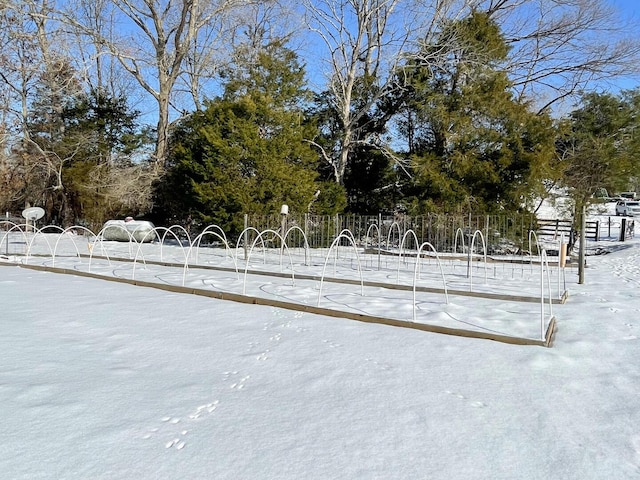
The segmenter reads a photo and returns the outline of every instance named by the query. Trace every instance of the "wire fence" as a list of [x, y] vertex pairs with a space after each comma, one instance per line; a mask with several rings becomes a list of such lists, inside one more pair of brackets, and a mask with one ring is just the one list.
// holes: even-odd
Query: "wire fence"
[[[488, 254], [514, 254], [535, 252], [537, 248], [530, 232], [536, 232], [536, 238], [558, 239], [562, 234], [571, 247], [577, 236], [572, 220], [541, 220], [530, 214], [514, 215], [459, 215], [429, 214], [417, 216], [397, 215], [357, 215], [353, 214], [324, 216], [305, 214], [273, 215], [244, 215], [245, 232], [239, 243], [247, 245], [255, 241], [260, 233], [268, 231], [260, 240], [266, 245], [280, 246], [279, 236], [287, 234], [286, 242], [288, 246], [303, 246], [306, 238], [309, 248], [328, 248], [347, 229], [359, 247], [387, 249], [399, 248], [416, 249], [427, 241], [439, 252], [462, 252], [464, 246], [469, 247], [476, 232], [480, 232]], [[634, 223], [632, 218], [625, 220], [618, 217], [609, 217], [603, 221], [587, 222], [586, 238], [591, 240], [614, 239], [621, 241], [633, 237]], [[0, 232], [6, 232], [13, 225], [24, 224], [25, 220], [14, 216], [9, 217], [0, 221]], [[239, 238], [232, 236], [228, 239], [235, 243]], [[10, 243], [8, 237], [3, 242], [5, 247]], [[340, 243], [345, 244], [350, 240], [342, 238]], [[198, 232], [190, 232], [195, 236]]]
[[[463, 244], [468, 246], [476, 232], [481, 232], [489, 253], [516, 253], [529, 249], [529, 232], [537, 229], [537, 218], [533, 215], [493, 215], [475, 216], [430, 214], [419, 216], [408, 216], [404, 215], [388, 216], [380, 215], [376, 216], [346, 215], [322, 216], [304, 214], [302, 215], [245, 215], [245, 227], [252, 227], [258, 231], [272, 230], [281, 234], [288, 232], [287, 243], [302, 241], [303, 232], [311, 248], [327, 248], [346, 228], [350, 231], [359, 246], [369, 246], [377, 248], [399, 248], [403, 242], [403, 248], [416, 249], [425, 242], [430, 243], [438, 252], [452, 252]], [[244, 240], [250, 242], [255, 236], [250, 235]]]

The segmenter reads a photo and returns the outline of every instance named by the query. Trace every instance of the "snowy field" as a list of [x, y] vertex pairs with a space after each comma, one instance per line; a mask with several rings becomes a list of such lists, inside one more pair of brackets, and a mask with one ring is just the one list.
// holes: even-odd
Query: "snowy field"
[[[640, 241], [636, 238], [623, 243], [605, 239], [589, 247], [612, 253], [587, 257], [586, 283], [578, 286], [576, 270], [567, 270], [568, 303], [552, 305], [558, 329], [552, 348], [512, 345], [358, 322], [259, 305], [247, 305], [88, 278], [28, 270], [4, 261], [0, 268], [1, 323], [0, 394], [3, 447], [0, 464], [3, 479], [155, 479], [627, 479], [640, 478]], [[502, 303], [452, 295], [449, 308], [439, 295], [429, 295], [417, 316], [457, 309], [478, 322], [503, 316], [528, 319], [513, 312], [540, 306], [518, 302]], [[398, 315], [398, 304], [379, 294], [327, 283], [321, 300]], [[242, 274], [227, 272], [216, 288], [295, 294], [286, 275], [276, 283], [266, 279], [245, 281]], [[501, 289], [540, 288], [534, 267], [520, 265], [517, 270], [491, 271]], [[161, 283], [180, 274], [149, 264], [136, 265], [136, 275], [152, 275]], [[132, 263], [115, 263], [109, 266], [98, 261], [92, 268], [125, 278], [133, 274]], [[56, 266], [87, 269], [87, 259], [56, 258]], [[358, 275], [343, 262], [327, 267], [332, 276]], [[204, 285], [212, 273], [190, 272], [186, 280]], [[298, 287], [316, 301], [317, 289], [295, 280]], [[395, 282], [398, 274], [392, 267], [383, 275]], [[29, 263], [51, 263], [50, 259], [35, 256]], [[477, 269], [476, 282], [484, 286], [483, 270]], [[450, 275], [461, 272], [449, 262]], [[422, 282], [429, 282], [427, 265]], [[375, 277], [370, 261], [368, 277]]]

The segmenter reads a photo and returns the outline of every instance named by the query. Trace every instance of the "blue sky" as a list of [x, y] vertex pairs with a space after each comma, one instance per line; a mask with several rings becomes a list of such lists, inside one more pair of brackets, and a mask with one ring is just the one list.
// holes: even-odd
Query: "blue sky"
[[625, 12], [631, 13], [637, 15], [639, 9], [638, 6], [638, 0], [609, 0], [609, 4], [610, 3]]
[[[640, 0], [607, 0], [611, 5], [618, 9], [621, 15], [622, 19], [631, 23], [638, 25], [638, 32], [640, 35]], [[638, 87], [640, 84], [640, 74], [632, 79], [621, 79], [619, 85], [621, 89], [629, 89]]]

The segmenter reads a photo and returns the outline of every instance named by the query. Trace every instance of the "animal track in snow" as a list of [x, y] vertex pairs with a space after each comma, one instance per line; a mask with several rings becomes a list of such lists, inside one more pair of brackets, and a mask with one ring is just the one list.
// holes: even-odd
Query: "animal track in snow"
[[[169, 449], [170, 448], [174, 447], [175, 449], [180, 450], [184, 448], [186, 444], [186, 442], [179, 437], [177, 437], [165, 443], [165, 448]], [[188, 432], [185, 430], [181, 432], [181, 435], [186, 435]]]
[[168, 422], [172, 424], [176, 424], [180, 422], [180, 418], [174, 417], [166, 416], [161, 419], [161, 421], [164, 423]]
[[[474, 408], [483, 408], [488, 407], [486, 406], [488, 405], [483, 402], [479, 401], [471, 401], [467, 403]], [[464, 395], [459, 393], [450, 391], [451, 390], [447, 390], [444, 392], [455, 397], [461, 400], [469, 400]]]
[[625, 323], [624, 325], [629, 328], [629, 333], [627, 336], [623, 337], [623, 340], [634, 340], [638, 338], [636, 334], [635, 336], [632, 332], [633, 328], [634, 330], [634, 325], [631, 323]]
[[215, 400], [207, 404], [202, 405], [198, 406], [196, 410], [191, 414], [189, 416], [190, 419], [195, 420], [206, 414], [214, 413], [212, 412], [216, 410], [220, 400]]
[[243, 377], [237, 382], [232, 384], [230, 388], [240, 390], [244, 388], [245, 382], [251, 377], [248, 375], [244, 377]]
[[372, 363], [383, 370], [391, 370], [392, 368], [390, 365], [381, 363], [377, 361], [370, 358], [365, 358], [366, 361]]
[[[173, 448], [180, 450], [185, 447], [186, 443], [182, 437], [188, 433], [188, 430], [184, 429], [176, 436], [175, 432], [171, 434], [173, 439], [163, 442], [166, 449]], [[171, 429], [170, 425], [175, 425], [180, 422], [180, 418], [176, 417], [166, 416], [159, 420], [170, 429]], [[166, 427], [159, 428], [156, 427], [148, 429], [147, 433], [142, 436], [143, 439], [149, 439], [161, 432], [161, 430], [166, 430]]]
[[[251, 377], [248, 375], [246, 375], [233, 383], [230, 387], [232, 389], [236, 390], [240, 390], [244, 388], [245, 384], [245, 382]], [[234, 371], [232, 372], [224, 372], [223, 375], [225, 376], [225, 380], [227, 380], [231, 379], [240, 373], [238, 371]]]

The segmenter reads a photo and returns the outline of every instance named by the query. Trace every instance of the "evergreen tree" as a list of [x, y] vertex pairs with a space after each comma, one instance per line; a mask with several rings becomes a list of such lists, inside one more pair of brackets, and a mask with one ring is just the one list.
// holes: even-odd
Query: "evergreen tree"
[[[371, 78], [364, 76], [356, 81], [353, 91], [352, 107], [360, 113], [351, 120], [348, 142], [350, 146], [345, 146], [345, 124], [336, 105], [338, 100], [333, 92], [329, 91], [316, 95], [310, 113], [319, 127], [313, 143], [321, 153], [323, 160], [319, 166], [319, 172], [322, 178], [328, 181], [338, 181], [338, 189], [344, 189], [347, 199], [346, 208], [349, 212], [365, 214], [376, 214], [382, 211], [392, 210], [399, 192], [397, 185], [401, 176], [395, 167], [399, 157], [392, 151], [387, 138], [387, 124], [396, 112], [400, 99], [392, 89], [382, 92]], [[339, 170], [336, 165], [342, 165]]]
[[393, 212], [400, 200], [400, 181], [398, 173], [393, 167], [392, 161], [379, 150], [368, 146], [364, 145], [353, 150], [350, 162], [347, 167], [344, 182], [344, 186], [347, 193], [347, 208], [349, 212], [366, 215], [376, 215], [382, 212]]
[[[42, 74], [31, 110], [24, 140], [18, 153], [34, 166], [30, 174], [47, 213], [48, 221], [65, 225], [84, 222], [96, 226], [112, 215], [121, 211], [121, 198], [126, 195], [120, 189], [117, 195], [108, 195], [113, 189], [113, 170], [131, 165], [130, 156], [141, 147], [141, 135], [137, 133], [135, 120], [139, 112], [128, 110], [126, 98], [111, 98], [101, 91], [82, 92], [74, 71], [67, 62], [61, 60]], [[39, 199], [33, 198], [34, 203], [40, 203]], [[137, 187], [132, 184], [129, 189]]]
[[[152, 143], [151, 136], [139, 130], [137, 120], [139, 112], [129, 108], [126, 97], [110, 97], [105, 90], [93, 89], [89, 92], [79, 95], [74, 103], [63, 110], [66, 136], [75, 140], [76, 153], [63, 172], [63, 178], [69, 196], [74, 198], [72, 205], [76, 219], [81, 219], [95, 227], [99, 226], [107, 219], [119, 216], [134, 215], [145, 213], [147, 203], [142, 192], [146, 189], [140, 183], [146, 181], [138, 174], [148, 166], [133, 159]], [[134, 178], [126, 185], [126, 174]], [[134, 197], [138, 198], [134, 201], [130, 201]]]
[[[547, 115], [531, 113], [528, 106], [514, 99], [506, 72], [500, 70], [500, 64], [507, 58], [508, 49], [498, 27], [486, 14], [474, 11], [468, 18], [446, 24], [436, 45], [426, 46], [407, 67], [409, 78], [408, 100], [405, 107], [401, 130], [407, 139], [416, 174], [413, 192], [413, 210], [435, 209], [487, 212], [521, 209], [534, 188], [539, 185], [554, 154], [552, 122]], [[448, 51], [447, 60], [436, 66], [421, 62], [419, 58], [432, 58], [445, 44]]]
[[305, 140], [310, 137], [314, 127], [306, 121], [302, 108], [306, 95], [304, 88], [304, 70], [294, 54], [277, 41], [268, 44], [236, 65], [236, 69], [226, 73], [226, 83], [223, 96], [207, 102], [205, 110], [196, 112], [179, 123], [172, 137], [169, 160], [169, 171], [158, 191], [158, 216], [168, 222], [195, 223], [199, 226], [216, 223], [232, 235], [242, 229], [242, 214], [267, 214], [278, 213], [282, 204], [288, 204], [291, 212], [306, 212], [318, 189], [323, 190], [316, 182], [317, 154]]
[[564, 122], [564, 135], [558, 139], [558, 149], [561, 155], [564, 174], [563, 179], [564, 185], [569, 188], [577, 212], [581, 212], [583, 206], [591, 202], [593, 193], [600, 188], [604, 188], [611, 192], [635, 188], [640, 169], [638, 158], [640, 151], [640, 141], [637, 136], [640, 119], [640, 90], [623, 92], [620, 96], [607, 93], [588, 93], [583, 95], [581, 106], [572, 112]]

